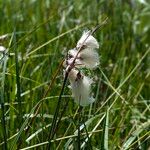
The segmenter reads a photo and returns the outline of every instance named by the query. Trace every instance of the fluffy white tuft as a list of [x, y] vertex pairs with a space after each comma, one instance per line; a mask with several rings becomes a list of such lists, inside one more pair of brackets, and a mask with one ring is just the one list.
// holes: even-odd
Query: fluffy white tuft
[[70, 58], [75, 57], [77, 53], [77, 50], [76, 49], [72, 49], [68, 51], [68, 54]]
[[80, 63], [84, 65], [86, 65], [84, 66], [91, 69], [94, 68], [98, 65], [99, 65], [100, 61], [99, 63], [99, 55], [96, 50], [88, 48], [87, 48], [83, 50], [79, 53]]
[[0, 46], [0, 52], [4, 53], [3, 52], [7, 49], [3, 46]]
[[[99, 60], [99, 55], [95, 49], [99, 49], [99, 45], [96, 39], [91, 35], [89, 35], [90, 33], [90, 31], [83, 33], [80, 39], [77, 43], [76, 48], [70, 50], [69, 49], [67, 58], [64, 63], [67, 68], [66, 69], [67, 72], [70, 71], [68, 77], [71, 84], [72, 94], [76, 103], [82, 106], [86, 106], [94, 102], [95, 100], [90, 94], [91, 90], [91, 86], [92, 80], [89, 78], [80, 73], [81, 72], [75, 69], [82, 67], [85, 67], [91, 69], [96, 67], [100, 63]], [[81, 48], [81, 49], [78, 48], [82, 47]], [[71, 72], [70, 70], [71, 68]]]
[[[76, 57], [75, 63], [76, 67], [81, 67], [85, 66], [85, 67], [90, 69], [95, 68], [98, 64], [99, 66], [100, 61], [99, 63], [99, 55], [96, 50], [90, 48], [86, 48], [84, 49], [79, 53], [77, 59]], [[68, 60], [68, 64], [71, 64], [73, 62], [74, 58], [76, 55], [78, 51], [74, 49], [69, 51], [69, 55], [73, 57], [70, 57]]]
[[89, 78], [85, 76], [81, 76], [79, 79], [77, 75], [79, 72], [77, 70], [73, 69], [69, 74], [69, 78], [71, 85], [72, 90], [72, 94], [76, 103], [82, 106], [86, 106], [94, 102], [96, 100], [92, 97], [90, 97], [91, 86], [92, 80]]
[[73, 61], [76, 56], [75, 65], [77, 67], [79, 66], [77, 65], [83, 66], [83, 63], [82, 65], [79, 57], [76, 57], [78, 51], [76, 49], [72, 49], [68, 51], [68, 58], [67, 63], [70, 65]]
[[69, 73], [68, 77], [71, 84], [74, 83], [77, 77], [77, 75], [79, 71], [78, 71], [74, 69], [72, 69]]
[[[88, 36], [90, 32], [88, 30], [87, 32], [83, 32], [83, 33], [80, 39], [77, 43], [77, 48], [81, 47], [82, 45], [82, 43], [85, 47], [90, 48], [94, 48], [92, 49], [99, 48], [99, 44], [95, 38], [91, 35], [87, 38], [87, 36]], [[86, 38], [86, 42], [85, 40]]]

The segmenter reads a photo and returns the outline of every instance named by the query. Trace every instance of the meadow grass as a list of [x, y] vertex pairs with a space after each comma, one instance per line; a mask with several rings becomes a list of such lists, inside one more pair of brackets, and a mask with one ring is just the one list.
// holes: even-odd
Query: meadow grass
[[[0, 0], [0, 45], [7, 47], [6, 54], [0, 53], [0, 115], [1, 119], [0, 126], [0, 149], [20, 149], [24, 150], [29, 149], [90, 149], [97, 150], [108, 149], [112, 150], [119, 149], [139, 149], [146, 150], [150, 148], [150, 97], [149, 58], [150, 46], [149, 42], [150, 36], [150, 3], [145, 0], [126, 1], [116, 0], [93, 0], [77, 1], [58, 0], [46, 1], [38, 0], [30, 0], [24, 1], [20, 0]], [[63, 91], [62, 86], [64, 82], [63, 69], [62, 64], [68, 50], [76, 46], [76, 44], [84, 30], [92, 29], [97, 25], [102, 23], [108, 17], [107, 24], [97, 31], [92, 35], [99, 41], [100, 47], [98, 51], [101, 57], [100, 60], [101, 64], [98, 68], [92, 71], [85, 69], [83, 71], [93, 78], [94, 82], [92, 89], [93, 94], [96, 100], [94, 103], [89, 106], [82, 108], [75, 103], [72, 97], [68, 81], [66, 81]]]

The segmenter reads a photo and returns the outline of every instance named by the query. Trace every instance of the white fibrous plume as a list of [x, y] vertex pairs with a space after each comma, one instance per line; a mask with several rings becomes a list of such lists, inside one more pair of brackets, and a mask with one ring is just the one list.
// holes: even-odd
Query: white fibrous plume
[[[85, 67], [90, 69], [95, 68], [99, 65], [100, 61], [99, 63], [99, 56], [96, 50], [94, 49], [88, 48], [83, 49], [81, 52], [80, 51], [75, 61], [75, 66], [78, 67]], [[68, 60], [68, 64], [71, 64], [74, 58], [77, 54], [78, 51], [75, 49], [73, 49], [69, 51], [69, 54], [70, 58]]]
[[[78, 56], [77, 56], [78, 51], [76, 49], [72, 49], [68, 51], [68, 59], [67, 59], [67, 64], [70, 65], [73, 62], [75, 57], [77, 58], [75, 59], [75, 65], [76, 67], [80, 67], [81, 66], [81, 67], [85, 67], [83, 65], [85, 65], [81, 61], [80, 57], [79, 57], [79, 53]], [[76, 56], [77, 56], [77, 57]]]
[[[77, 54], [77, 50], [76, 49], [72, 49], [68, 51], [68, 55], [67, 64], [70, 65], [73, 61]], [[76, 64], [77, 60], [77, 58], [75, 61]]]
[[90, 33], [90, 31], [86, 31], [88, 32], [83, 32], [83, 33], [81, 37], [77, 43], [77, 46], [75, 47], [80, 48], [82, 46], [84, 46], [86, 48], [90, 48], [94, 49], [99, 48], [99, 44], [95, 38], [91, 35], [89, 35]]
[[92, 80], [89, 78], [81, 74], [78, 70], [72, 69], [69, 73], [69, 80], [71, 84], [72, 94], [76, 103], [82, 106], [86, 106], [94, 102], [95, 99], [91, 96], [90, 97], [91, 87]]
[[[90, 69], [95, 68], [99, 65], [100, 61], [99, 63], [99, 55], [97, 51], [95, 50], [100, 47], [99, 46], [99, 45], [96, 39], [91, 35], [88, 34], [90, 34], [89, 30], [88, 32], [84, 32], [80, 39], [77, 43], [77, 44], [76, 48], [72, 49], [68, 51], [68, 57], [67, 64], [70, 65], [73, 61], [75, 58], [75, 66], [78, 67], [85, 67]], [[81, 51], [80, 49], [81, 47]]]
[[0, 53], [4, 53], [6, 49], [4, 46], [0, 46]]
[[93, 69], [91, 68], [96, 68], [99, 64], [99, 56], [96, 50], [89, 48], [87, 48], [85, 49], [79, 53], [79, 56], [81, 64], [85, 65], [85, 67], [89, 68]]
[[99, 45], [96, 39], [92, 36], [90, 31], [87, 32], [84, 32], [80, 39], [77, 43], [76, 48], [69, 50], [68, 53], [66, 60], [65, 60], [66, 74], [68, 74], [68, 77], [71, 85], [72, 93], [73, 96], [76, 103], [82, 106], [86, 106], [94, 102], [95, 100], [91, 95], [91, 88], [92, 80], [82, 74], [81, 73], [79, 69], [82, 68], [87, 67], [85, 68], [91, 69], [96, 68], [99, 64], [99, 55], [97, 51], [95, 50], [99, 48]]

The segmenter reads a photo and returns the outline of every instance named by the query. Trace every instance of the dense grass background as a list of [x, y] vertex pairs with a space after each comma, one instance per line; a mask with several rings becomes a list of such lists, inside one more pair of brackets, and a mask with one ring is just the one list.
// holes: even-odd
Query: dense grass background
[[[147, 150], [150, 146], [150, 99], [149, 77], [150, 27], [150, 3], [145, 0], [133, 0], [129, 1], [113, 0], [87, 0], [83, 1], [79, 0], [74, 1], [62, 0], [1, 0], [0, 3], [0, 44], [6, 47], [9, 55], [0, 55], [0, 100], [1, 104], [0, 111], [1, 122], [0, 125], [0, 149], [46, 149], [50, 128], [63, 82], [63, 69], [61, 64], [68, 49], [75, 47], [76, 43], [84, 30], [90, 29], [94, 28], [97, 24], [101, 24], [104, 18], [108, 17], [108, 23], [102, 29], [97, 31], [94, 35], [98, 40], [100, 44], [99, 54], [101, 55], [101, 65], [97, 69], [92, 71], [84, 70], [92, 77], [95, 82], [93, 89], [93, 94], [96, 99], [95, 103], [90, 106], [86, 107], [80, 112], [78, 107], [73, 100], [70, 89], [66, 86], [62, 99], [58, 117], [62, 114], [64, 107], [65, 111], [53, 138], [51, 140], [51, 149], [91, 149], [95, 150], [108, 149], [138, 149]], [[79, 123], [82, 129], [79, 137], [78, 130]], [[69, 100], [67, 107], [65, 103]], [[5, 38], [1, 37], [5, 34]]]

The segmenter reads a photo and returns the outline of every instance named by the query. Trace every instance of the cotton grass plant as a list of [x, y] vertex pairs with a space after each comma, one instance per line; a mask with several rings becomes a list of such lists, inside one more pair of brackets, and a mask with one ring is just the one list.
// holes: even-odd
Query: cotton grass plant
[[[86, 67], [86, 66], [90, 64], [90, 61], [87, 60], [91, 60], [97, 65], [99, 64], [98, 55], [98, 53], [94, 50], [99, 47], [97, 40], [91, 35], [95, 32], [101, 27], [107, 23], [107, 18], [100, 24], [102, 25], [97, 25], [92, 31], [84, 32], [80, 39], [77, 43], [76, 48], [73, 49], [73, 55], [68, 54], [67, 56], [68, 56], [64, 62], [64, 66], [66, 67], [64, 75], [64, 80], [60, 94], [55, 112], [51, 127], [48, 138], [49, 142], [50, 141], [52, 140], [58, 127], [61, 117], [58, 120], [58, 123], [57, 120], [58, 112], [59, 112], [62, 95], [64, 91], [64, 90], [68, 77], [71, 84], [72, 92], [74, 94], [72, 94], [74, 98], [76, 103], [80, 106], [86, 106], [94, 102], [94, 98], [90, 96], [90, 92], [92, 80], [80, 73], [80, 71], [76, 69], [75, 70], [76, 66], [80, 66], [81, 67], [82, 65]], [[80, 148], [80, 118], [79, 121], [79, 135], [78, 139], [79, 139], [78, 145]], [[95, 62], [95, 57], [93, 57], [93, 55], [89, 55], [94, 52], [97, 56], [96, 58], [97, 62]], [[48, 143], [47, 149], [50, 149], [51, 145], [51, 142]], [[90, 49], [91, 50], [88, 56], [86, 50], [90, 48]], [[68, 103], [66, 102], [65, 106], [67, 106]], [[87, 61], [87, 64], [83, 63], [86, 61]], [[64, 113], [65, 109], [61, 115]]]
[[94, 102], [94, 99], [91, 95], [90, 97], [92, 80], [84, 75], [78, 68], [90, 68], [88, 69], [96, 68], [96, 67], [99, 63], [99, 55], [96, 51], [95, 49], [100, 47], [96, 39], [91, 35], [90, 36], [90, 31], [86, 31], [88, 32], [84, 32], [82, 36], [78, 42], [77, 43], [76, 48], [69, 50], [68, 54], [68, 58], [65, 60], [66, 64], [65, 75], [67, 71], [68, 73], [69, 71], [68, 76], [70, 82], [73, 95], [74, 99], [76, 103], [82, 106], [86, 106]]

